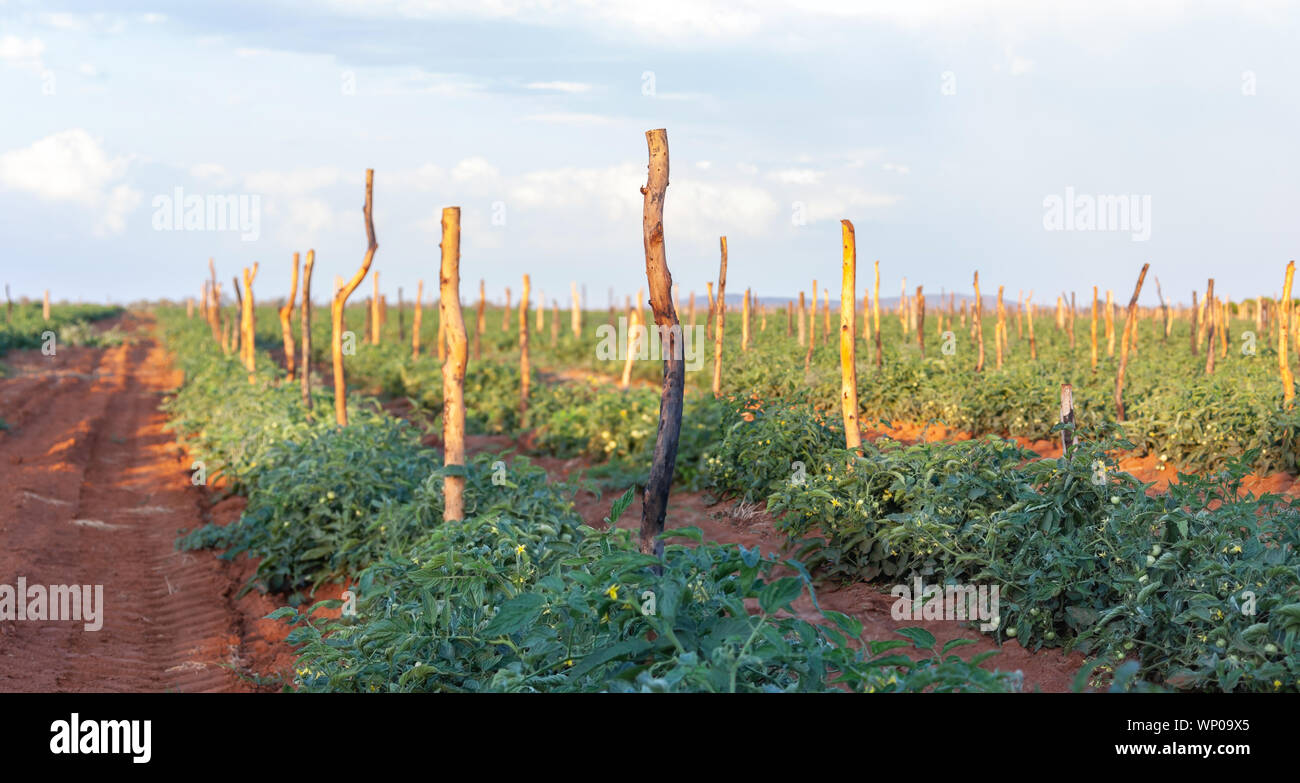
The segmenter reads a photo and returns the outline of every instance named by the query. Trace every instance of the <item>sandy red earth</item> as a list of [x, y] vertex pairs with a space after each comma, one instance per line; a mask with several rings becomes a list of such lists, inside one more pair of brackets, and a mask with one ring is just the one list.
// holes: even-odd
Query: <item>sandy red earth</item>
[[[103, 628], [92, 633], [76, 622], [0, 621], [0, 691], [276, 691], [292, 678], [294, 657], [283, 622], [262, 619], [281, 603], [254, 590], [235, 598], [254, 568], [250, 561], [226, 562], [206, 552], [177, 552], [174, 546], [177, 533], [211, 521], [224, 525], [238, 519], [244, 499], [190, 483], [190, 458], [163, 427], [167, 419], [158, 406], [164, 394], [178, 384], [180, 377], [140, 316], [128, 315], [116, 322], [132, 340], [111, 349], [61, 348], [54, 357], [35, 351], [12, 352], [3, 359], [10, 373], [0, 381], [0, 413], [9, 428], [0, 430], [0, 584], [97, 585], [104, 586]], [[764, 553], [782, 554], [786, 540], [760, 505], [713, 501], [703, 493], [679, 491], [672, 494], [668, 527], [699, 527], [707, 540], [761, 547]], [[817, 589], [820, 606], [855, 616], [863, 622], [867, 639], [890, 639], [898, 626], [922, 625], [943, 642], [959, 637], [976, 640], [957, 651], [965, 657], [999, 647], [976, 630], [953, 622], [897, 621], [891, 618], [892, 597], [875, 586], [823, 584]], [[1025, 690], [1067, 691], [1084, 658], [1054, 650], [1031, 653], [1011, 641], [984, 666], [1023, 672]], [[602, 527], [613, 497], [583, 491], [575, 497], [575, 508], [590, 525]], [[589, 466], [579, 460], [533, 459], [557, 481]], [[472, 437], [470, 451], [501, 450], [522, 445], [505, 437]], [[821, 619], [806, 595], [795, 607], [809, 621]], [[1295, 489], [1291, 476], [1262, 478], [1274, 489]], [[337, 598], [344, 586], [324, 585], [315, 598]], [[641, 509], [635, 503], [619, 524], [635, 525]], [[888, 434], [905, 440], [923, 437], [902, 429]]]

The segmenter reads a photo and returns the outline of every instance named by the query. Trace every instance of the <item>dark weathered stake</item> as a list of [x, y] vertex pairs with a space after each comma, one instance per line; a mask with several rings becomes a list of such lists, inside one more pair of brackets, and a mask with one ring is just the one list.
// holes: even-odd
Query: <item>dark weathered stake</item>
[[676, 462], [682, 415], [685, 372], [684, 352], [681, 330], [671, 293], [672, 280], [666, 261], [663, 226], [663, 206], [669, 179], [669, 152], [665, 129], [657, 129], [646, 132], [649, 156], [647, 185], [640, 190], [644, 196], [643, 217], [643, 236], [647, 278], [650, 291], [650, 300], [664, 353], [664, 368], [658, 429], [651, 467], [644, 494], [640, 534], [640, 548], [643, 553], [663, 557], [663, 544], [660, 538], [664, 528], [667, 502]]

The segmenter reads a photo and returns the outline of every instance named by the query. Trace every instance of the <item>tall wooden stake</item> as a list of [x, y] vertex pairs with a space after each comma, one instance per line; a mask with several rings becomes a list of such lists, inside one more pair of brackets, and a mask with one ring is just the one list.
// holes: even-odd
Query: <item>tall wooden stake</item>
[[671, 295], [671, 275], [667, 266], [662, 218], [669, 171], [669, 163], [666, 130], [647, 131], [649, 160], [647, 185], [643, 189], [643, 238], [651, 305], [663, 345], [664, 367], [658, 428], [652, 463], [644, 493], [640, 534], [640, 548], [643, 553], [663, 557], [663, 543], [659, 537], [663, 532], [668, 498], [675, 466], [681, 425], [685, 376], [684, 347], [677, 343], [681, 339], [680, 326]]
[[439, 308], [441, 321], [446, 324], [447, 357], [442, 367], [444, 407], [444, 522], [464, 519], [465, 457], [465, 411], [464, 384], [468, 361], [467, 336], [461, 311], [459, 285], [460, 207], [445, 207], [442, 213], [442, 229]]
[[337, 425], [341, 427], [347, 426], [348, 421], [346, 404], [347, 398], [342, 348], [343, 317], [347, 299], [361, 283], [369, 270], [378, 246], [375, 236], [372, 213], [373, 197], [373, 169], [366, 170], [365, 202], [363, 212], [368, 244], [361, 266], [351, 279], [338, 290], [331, 303], [332, 351], [335, 416]]

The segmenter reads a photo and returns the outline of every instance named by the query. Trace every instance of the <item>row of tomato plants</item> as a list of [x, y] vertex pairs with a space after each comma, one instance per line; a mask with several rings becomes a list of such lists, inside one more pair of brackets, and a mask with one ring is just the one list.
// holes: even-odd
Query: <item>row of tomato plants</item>
[[1011, 442], [995, 438], [905, 446], [887, 439], [863, 446], [861, 455], [845, 451], [842, 428], [804, 407], [774, 405], [753, 411], [754, 420], [734, 423], [704, 459], [703, 483], [721, 493], [765, 501], [781, 528], [797, 542], [806, 565], [844, 579], [906, 585], [915, 574], [939, 584], [996, 586], [1000, 591], [1000, 619], [992, 634], [1000, 639], [1015, 638], [1028, 648], [1059, 647], [1082, 651], [1106, 669], [1136, 661], [1142, 679], [1182, 690], [1300, 691], [1300, 500], [1275, 495], [1255, 496], [1240, 491], [1251, 454], [1211, 474], [1183, 475], [1162, 494], [1117, 469], [1110, 455], [1133, 447], [1110, 432], [1088, 433], [1066, 458], [1040, 459]]
[[[1027, 339], [1011, 337], [1003, 368], [997, 368], [991, 339], [983, 373], [973, 372], [977, 347], [966, 328], [952, 326], [951, 354], [931, 327], [924, 358], [913, 338], [905, 338], [896, 317], [882, 321], [884, 362], [876, 368], [873, 347], [859, 340], [857, 354], [860, 420], [939, 424], [958, 431], [1034, 440], [1049, 438], [1056, 421], [1061, 383], [1072, 384], [1079, 426], [1096, 429], [1116, 423], [1113, 397], [1118, 355], [1108, 357], [1104, 337], [1094, 369], [1084, 325], [1073, 348], [1066, 333], [1044, 323], [1037, 333], [1038, 360], [1030, 359]], [[1212, 375], [1205, 374], [1205, 345], [1194, 356], [1189, 349], [1191, 324], [1177, 320], [1167, 341], [1159, 324], [1140, 322], [1139, 353], [1131, 358], [1126, 372], [1124, 432], [1136, 455], [1155, 455], [1162, 463], [1192, 471], [1217, 470], [1249, 453], [1252, 472], [1297, 471], [1300, 457], [1300, 407], [1284, 409], [1276, 348], [1266, 335], [1254, 335], [1251, 321], [1235, 320], [1229, 350]], [[841, 378], [838, 345], [821, 336], [809, 362], [805, 349], [786, 334], [783, 318], [773, 315], [766, 330], [752, 332], [748, 351], [741, 351], [738, 318], [727, 319], [722, 394], [771, 400], [804, 397], [820, 410], [837, 410]], [[436, 357], [436, 316], [423, 320], [424, 357], [414, 358], [393, 321], [388, 321], [381, 346], [362, 345], [346, 360], [356, 379], [387, 395], [411, 397], [432, 412], [441, 409], [440, 369]], [[517, 324], [502, 330], [498, 311], [490, 313], [481, 342], [483, 377], [470, 382], [492, 387], [481, 407], [470, 409], [488, 431], [511, 432], [534, 428], [518, 417]], [[621, 375], [623, 364], [600, 356], [595, 328], [607, 323], [603, 313], [589, 313], [584, 338], [573, 337], [566, 321], [553, 346], [547, 330], [532, 339], [533, 366], [576, 369], [607, 382]], [[712, 382], [712, 346], [699, 344], [698, 372], [687, 372], [687, 390], [706, 395]], [[660, 376], [659, 361], [634, 361], [632, 380], [656, 385]], [[327, 325], [318, 324], [317, 349], [328, 345]], [[279, 340], [269, 323], [262, 339]], [[349, 314], [359, 331], [362, 313], [358, 310]], [[409, 322], [401, 334], [409, 340]]]
[[[902, 639], [863, 642], [858, 620], [826, 610], [823, 623], [811, 624], [793, 614], [792, 604], [806, 593], [816, 603], [809, 574], [798, 561], [781, 561], [746, 548], [701, 542], [696, 530], [675, 531], [695, 544], [671, 543], [662, 564], [637, 552], [628, 534], [612, 526], [602, 532], [585, 526], [573, 510], [574, 487], [548, 481], [544, 471], [510, 455], [478, 455], [467, 467], [466, 520], [442, 523], [442, 471], [439, 452], [421, 445], [417, 428], [382, 412], [372, 400], [355, 398], [348, 428], [334, 427], [329, 394], [317, 391], [311, 411], [265, 355], [253, 384], [242, 367], [213, 348], [207, 328], [177, 312], [159, 312], [162, 335], [184, 373], [184, 383], [165, 403], [175, 430], [209, 474], [248, 498], [238, 522], [191, 531], [177, 543], [184, 548], [223, 548], [225, 557], [255, 556], [258, 570], [248, 586], [288, 595], [290, 605], [274, 614], [295, 625], [289, 641], [301, 645], [293, 687], [304, 690], [389, 691], [824, 691], [1012, 690], [1020, 684], [1015, 675], [981, 669], [982, 655], [965, 662], [921, 628], [902, 629]], [[355, 613], [327, 621], [315, 613], [338, 602], [309, 603], [309, 594], [325, 580], [348, 578], [357, 594]], [[632, 503], [630, 490], [612, 505], [611, 522]]]

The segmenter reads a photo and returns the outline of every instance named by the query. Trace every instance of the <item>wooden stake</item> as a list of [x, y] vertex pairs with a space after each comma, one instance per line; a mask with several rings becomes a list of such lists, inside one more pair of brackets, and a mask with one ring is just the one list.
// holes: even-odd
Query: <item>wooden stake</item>
[[1129, 330], [1135, 328], [1137, 313], [1137, 304], [1145, 277], [1149, 268], [1149, 263], [1143, 266], [1136, 284], [1135, 289], [1128, 308], [1124, 333], [1121, 340], [1121, 356], [1116, 378], [1116, 382], [1114, 398], [1116, 406], [1118, 421], [1122, 422], [1126, 420], [1125, 406], [1123, 400], [1123, 392], [1125, 376], [1130, 350]]
[[[727, 239], [723, 235], [720, 239], [720, 268], [716, 300], [717, 320], [714, 338], [715, 342], [714, 371], [712, 386], [712, 391], [715, 398], [720, 397], [720, 393], [725, 315], [725, 291], [727, 268]], [[665, 162], [664, 168], [666, 172], [667, 167]]]
[[293, 261], [291, 281], [291, 291], [283, 307], [279, 308], [279, 318], [281, 325], [285, 355], [286, 373], [286, 380], [292, 382], [295, 372], [295, 350], [291, 320], [297, 294], [299, 275], [299, 253], [295, 252], [293, 256]]
[[367, 169], [363, 212], [368, 244], [361, 267], [345, 285], [335, 294], [331, 306], [332, 350], [335, 416], [337, 425], [341, 427], [347, 426], [348, 420], [346, 406], [346, 383], [344, 373], [342, 346], [343, 318], [347, 299], [361, 283], [369, 270], [378, 246], [375, 236], [372, 214], [373, 194], [373, 169]]
[[860, 452], [861, 436], [858, 420], [858, 410], [856, 360], [856, 303], [855, 299], [856, 281], [856, 246], [854, 225], [846, 219], [841, 221], [842, 231], [842, 279], [840, 309], [840, 345], [842, 413], [844, 421], [847, 449]]
[[1281, 309], [1279, 323], [1278, 353], [1284, 396], [1284, 408], [1289, 409], [1293, 406], [1295, 396], [1294, 379], [1290, 365], [1290, 360], [1288, 344], [1290, 332], [1291, 317], [1293, 308], [1292, 299], [1292, 291], [1295, 267], [1295, 263], [1293, 259], [1287, 264], [1281, 302]]
[[464, 384], [468, 361], [467, 336], [461, 311], [459, 285], [460, 207], [445, 207], [442, 212], [442, 230], [439, 311], [440, 321], [445, 324], [447, 357], [442, 366], [444, 406], [443, 424], [444, 456], [444, 521], [455, 521], [464, 519], [465, 457], [465, 412]]
[[1068, 458], [1071, 448], [1078, 443], [1074, 433], [1075, 419], [1072, 391], [1072, 386], [1068, 384], [1062, 384], [1060, 398], [1060, 423], [1067, 426], [1061, 432], [1061, 436], [1063, 452], [1063, 457]]
[[528, 311], [530, 291], [530, 278], [529, 274], [524, 274], [519, 305], [519, 324], [520, 370], [521, 375], [520, 388], [520, 410], [522, 414], [527, 412], [530, 384]]
[[974, 289], [975, 293], [974, 314], [973, 318], [977, 341], [978, 349], [978, 358], [975, 371], [980, 372], [983, 370], [985, 362], [985, 355], [982, 324], [982, 298], [980, 292], [978, 270], [974, 275]]
[[1209, 342], [1205, 367], [1205, 375], [1211, 375], [1215, 372], [1216, 354], [1216, 340], [1218, 336], [1216, 332], [1218, 325], [1218, 308], [1215, 302], [1214, 289], [1215, 279], [1209, 278], [1206, 297], [1206, 332]]
[[301, 325], [301, 340], [302, 354], [300, 376], [303, 406], [310, 410], [313, 405], [311, 394], [311, 308], [310, 287], [314, 263], [314, 249], [309, 249], [306, 256], [302, 278]]
[[659, 537], [663, 532], [669, 493], [674, 472], [681, 426], [685, 373], [684, 348], [676, 343], [681, 339], [680, 326], [671, 295], [671, 276], [666, 261], [662, 215], [669, 170], [666, 130], [647, 131], [649, 161], [647, 185], [643, 189], [643, 238], [651, 305], [663, 345], [664, 367], [658, 428], [651, 466], [644, 493], [640, 533], [640, 548], [643, 553], [663, 557], [663, 543]]

